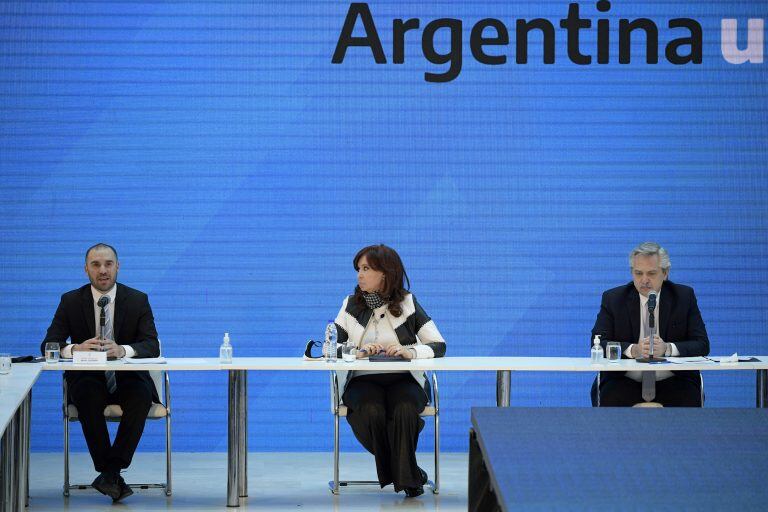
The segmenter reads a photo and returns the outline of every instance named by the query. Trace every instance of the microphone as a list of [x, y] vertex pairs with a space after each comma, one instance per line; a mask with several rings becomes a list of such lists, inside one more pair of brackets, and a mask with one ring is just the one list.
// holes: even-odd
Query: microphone
[[651, 290], [648, 295], [648, 300], [647, 304], [648, 310], [651, 314], [655, 310], [657, 302], [657, 292], [653, 290]]
[[105, 295], [98, 300], [97, 305], [101, 308], [100, 315], [100, 333], [99, 338], [104, 339], [103, 335], [104, 327], [106, 322], [105, 311], [105, 307], [109, 304], [110, 300], [109, 296]]

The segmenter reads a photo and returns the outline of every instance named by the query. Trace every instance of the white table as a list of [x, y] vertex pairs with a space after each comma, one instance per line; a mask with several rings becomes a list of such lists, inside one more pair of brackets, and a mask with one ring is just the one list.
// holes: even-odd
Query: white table
[[211, 358], [168, 358], [165, 364], [151, 363], [130, 364], [121, 362], [110, 362], [100, 365], [74, 365], [70, 362], [42, 366], [44, 370], [53, 371], [70, 370], [103, 371], [107, 370], [124, 371], [150, 370], [169, 371], [219, 371], [224, 370], [229, 372], [228, 396], [228, 459], [227, 506], [239, 507], [239, 498], [247, 496], [247, 371], [314, 371], [375, 369], [380, 370], [467, 371], [495, 371], [497, 375], [497, 406], [510, 406], [511, 371], [570, 372], [686, 370], [722, 371], [745, 370], [757, 371], [757, 407], [765, 407], [768, 402], [768, 357], [763, 357], [759, 363], [718, 364], [706, 361], [686, 362], [686, 358], [669, 358], [681, 364], [645, 364], [626, 359], [613, 363], [592, 364], [588, 358], [542, 357], [452, 357], [416, 360], [407, 363], [399, 362], [370, 362], [362, 359], [349, 364], [344, 362], [305, 361], [300, 358], [235, 358], [231, 364], [222, 364]]
[[40, 364], [23, 364], [13, 364], [9, 374], [0, 375], [0, 415], [2, 460], [0, 462], [0, 501], [3, 510], [23, 511], [28, 502], [29, 460], [29, 451], [31, 416], [31, 390], [41, 371]]

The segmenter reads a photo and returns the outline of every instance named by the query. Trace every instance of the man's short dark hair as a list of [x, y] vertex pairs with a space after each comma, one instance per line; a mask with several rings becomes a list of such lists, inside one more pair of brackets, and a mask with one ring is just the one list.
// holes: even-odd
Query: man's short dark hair
[[115, 249], [111, 246], [105, 243], [98, 243], [87, 249], [85, 256], [85, 260], [87, 264], [87, 259], [89, 254], [92, 250], [105, 249], [109, 249], [114, 253], [116, 261], [119, 261], [117, 253]]

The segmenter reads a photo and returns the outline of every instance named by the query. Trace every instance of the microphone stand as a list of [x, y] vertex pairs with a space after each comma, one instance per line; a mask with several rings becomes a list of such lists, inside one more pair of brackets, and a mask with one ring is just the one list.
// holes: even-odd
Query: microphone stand
[[100, 322], [99, 337], [97, 337], [101, 340], [104, 340], [105, 314], [105, 307], [103, 306], [101, 307], [100, 316]]
[[[100, 315], [100, 321], [99, 338], [102, 342], [105, 340], [104, 335], [104, 330], [106, 321], [105, 316], [105, 307], [107, 307], [102, 305]], [[104, 352], [107, 351], [102, 345], [100, 351]], [[107, 358], [110, 360], [115, 358]]]
[[654, 310], [649, 308], [649, 332], [650, 350], [649, 357], [645, 358], [637, 358], [636, 361], [640, 363], [644, 363], [661, 362], [666, 361], [666, 358], [654, 356], [655, 323]]

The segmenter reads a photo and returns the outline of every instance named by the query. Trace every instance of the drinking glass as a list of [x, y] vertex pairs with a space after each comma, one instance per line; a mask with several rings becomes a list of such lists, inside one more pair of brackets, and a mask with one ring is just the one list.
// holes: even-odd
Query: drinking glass
[[11, 369], [11, 357], [9, 353], [0, 353], [0, 374], [6, 374], [10, 373]]
[[60, 358], [60, 347], [58, 343], [54, 342], [48, 342], [45, 346], [45, 363], [50, 364], [58, 363]]
[[357, 357], [357, 349], [356, 345], [352, 342], [348, 342], [343, 345], [342, 350], [342, 358], [344, 362], [350, 363], [355, 361]]
[[621, 358], [621, 346], [619, 342], [607, 342], [607, 357], [608, 361], [614, 363], [618, 362]]

